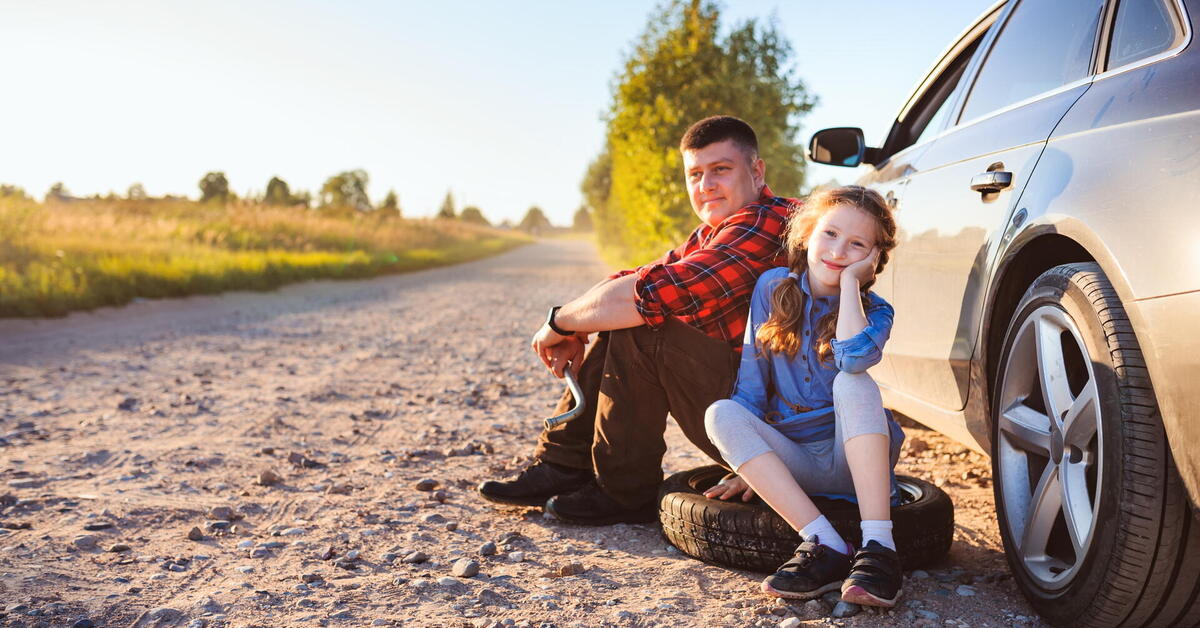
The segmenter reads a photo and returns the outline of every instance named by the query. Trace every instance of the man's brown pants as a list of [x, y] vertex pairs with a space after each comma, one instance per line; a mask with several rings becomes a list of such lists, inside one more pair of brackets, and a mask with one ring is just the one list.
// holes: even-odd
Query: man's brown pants
[[[670, 318], [659, 330], [644, 326], [601, 333], [585, 357], [577, 378], [587, 401], [585, 413], [573, 420], [542, 432], [534, 455], [542, 460], [574, 468], [593, 469], [604, 492], [628, 508], [637, 507], [655, 499], [662, 476], [662, 458], [666, 450], [664, 437], [667, 413], [673, 417], [688, 439], [711, 458], [725, 464], [704, 430], [704, 412], [711, 403], [730, 396], [735, 382], [739, 358], [726, 342], [709, 337], [691, 326]], [[554, 413], [564, 413], [574, 404], [570, 392], [565, 392]]]

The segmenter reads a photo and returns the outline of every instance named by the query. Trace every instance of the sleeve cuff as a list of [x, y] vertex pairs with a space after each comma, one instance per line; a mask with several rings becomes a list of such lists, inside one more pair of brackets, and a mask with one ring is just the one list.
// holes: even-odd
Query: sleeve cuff
[[832, 339], [830, 344], [833, 351], [835, 365], [839, 370], [849, 372], [862, 372], [879, 361], [880, 350], [867, 328], [847, 340]]

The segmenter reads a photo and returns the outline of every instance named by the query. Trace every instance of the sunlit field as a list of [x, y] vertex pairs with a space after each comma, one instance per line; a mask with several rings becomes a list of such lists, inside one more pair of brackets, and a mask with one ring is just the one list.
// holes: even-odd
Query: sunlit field
[[250, 203], [206, 204], [183, 200], [87, 200], [39, 203], [24, 198], [0, 198], [0, 317], [61, 315], [71, 311], [126, 303], [135, 298], [169, 297], [241, 289], [265, 290], [303, 279], [365, 277], [461, 262], [492, 255], [531, 241], [523, 234], [477, 226], [453, 220], [405, 220], [388, 211], [319, 210], [264, 206]]

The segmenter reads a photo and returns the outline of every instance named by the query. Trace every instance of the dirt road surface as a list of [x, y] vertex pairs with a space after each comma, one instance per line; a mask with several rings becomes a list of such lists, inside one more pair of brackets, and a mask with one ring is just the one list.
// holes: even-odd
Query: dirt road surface
[[[760, 575], [704, 564], [675, 552], [652, 524], [591, 528], [562, 525], [533, 509], [496, 509], [472, 492], [479, 480], [512, 474], [525, 466], [541, 422], [560, 390], [527, 347], [548, 306], [580, 293], [607, 272], [588, 242], [545, 241], [490, 259], [454, 267], [361, 281], [305, 283], [270, 293], [242, 293], [149, 302], [46, 321], [0, 320], [0, 624], [8, 626], [71, 626], [84, 617], [98, 626], [696, 626], [895, 625], [980, 626], [1041, 625], [1009, 579], [997, 535], [986, 459], [932, 432], [911, 427], [900, 471], [940, 482], [956, 503], [956, 538], [945, 563], [907, 576], [905, 600], [891, 612], [868, 611], [833, 619], [829, 603], [785, 604], [757, 593]], [[672, 472], [708, 463], [672, 425], [664, 470]], [[458, 578], [454, 565], [463, 558], [476, 562], [479, 574]]]

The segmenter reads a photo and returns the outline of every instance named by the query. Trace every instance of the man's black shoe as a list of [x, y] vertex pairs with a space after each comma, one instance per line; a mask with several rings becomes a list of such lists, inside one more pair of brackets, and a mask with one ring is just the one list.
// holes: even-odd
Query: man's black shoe
[[577, 469], [539, 460], [519, 474], [515, 479], [507, 481], [485, 481], [479, 485], [478, 490], [481, 496], [490, 501], [503, 504], [530, 506], [540, 506], [553, 496], [573, 491], [588, 483], [594, 477], [591, 470]]
[[652, 500], [645, 505], [634, 508], [627, 508], [603, 492], [596, 482], [593, 480], [574, 492], [558, 495], [549, 499], [545, 505], [545, 511], [565, 522], [584, 525], [609, 525], [617, 523], [646, 523], [658, 520], [658, 507], [657, 500]]
[[803, 541], [794, 552], [794, 556], [782, 565], [776, 573], [763, 580], [761, 587], [763, 592], [773, 596], [794, 599], [814, 599], [827, 592], [837, 590], [842, 584], [851, 568], [850, 557], [829, 547], [818, 543], [815, 537], [813, 541]]
[[851, 571], [841, 587], [842, 600], [862, 605], [893, 607], [900, 595], [903, 577], [899, 558], [897, 552], [873, 540], [856, 553]]

